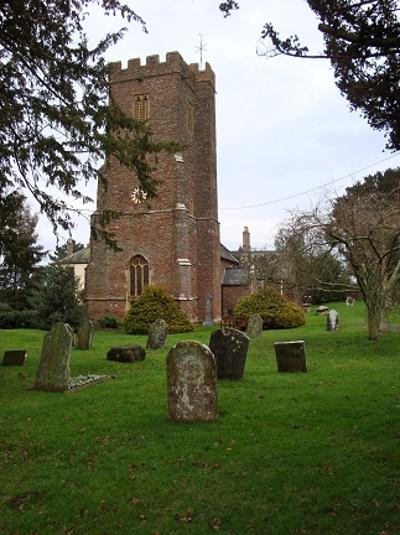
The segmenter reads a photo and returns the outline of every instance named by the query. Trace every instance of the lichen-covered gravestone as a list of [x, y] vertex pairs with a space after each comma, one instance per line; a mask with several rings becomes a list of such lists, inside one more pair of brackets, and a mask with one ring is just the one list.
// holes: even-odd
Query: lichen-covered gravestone
[[146, 347], [148, 349], [159, 349], [164, 347], [168, 331], [168, 325], [162, 318], [156, 320], [151, 324], [149, 328], [149, 332]]
[[5, 366], [21, 366], [25, 363], [28, 353], [26, 350], [9, 350], [4, 352], [2, 365]]
[[263, 321], [260, 315], [258, 314], [252, 314], [249, 318], [246, 333], [249, 338], [251, 338], [256, 337], [261, 335], [263, 328]]
[[333, 309], [331, 309], [328, 314], [327, 317], [327, 331], [337, 330], [339, 327], [339, 315], [337, 311]]
[[214, 356], [207, 346], [196, 341], [184, 341], [175, 345], [168, 354], [166, 363], [167, 373], [168, 405], [169, 419], [176, 421], [210, 421], [218, 418], [217, 390], [216, 365]]
[[70, 380], [70, 374], [69, 363], [72, 345], [72, 337], [68, 328], [62, 323], [57, 323], [49, 333], [44, 336], [41, 356], [35, 384], [35, 389], [39, 390], [59, 392], [67, 390]]
[[215, 357], [217, 368], [217, 375], [218, 379], [224, 379], [239, 380], [243, 378], [249, 342], [248, 336], [237, 329], [224, 327], [213, 332], [210, 337], [209, 347]]
[[305, 346], [304, 341], [279, 342], [274, 343], [278, 370], [278, 372], [307, 372]]
[[78, 328], [76, 346], [79, 349], [91, 349], [92, 345], [94, 329], [94, 326], [92, 321], [86, 318], [81, 323]]
[[111, 347], [109, 351], [108, 351], [105, 359], [124, 363], [130, 363], [145, 360], [146, 352], [144, 348], [138, 345], [127, 345], [125, 346], [119, 346]]

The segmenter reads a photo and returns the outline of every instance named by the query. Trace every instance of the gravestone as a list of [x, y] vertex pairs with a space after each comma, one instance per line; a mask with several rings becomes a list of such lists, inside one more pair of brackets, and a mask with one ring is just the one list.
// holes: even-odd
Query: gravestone
[[222, 328], [215, 331], [211, 334], [209, 346], [215, 357], [217, 368], [217, 375], [218, 379], [224, 379], [239, 380], [243, 378], [249, 342], [248, 336], [239, 330], [232, 328]]
[[111, 347], [109, 351], [107, 352], [106, 359], [123, 363], [130, 363], [145, 360], [146, 352], [144, 348], [138, 345], [127, 345], [125, 346], [119, 346]]
[[9, 350], [4, 352], [2, 365], [5, 366], [21, 366], [25, 363], [28, 353], [26, 350]]
[[353, 306], [355, 302], [355, 299], [351, 296], [347, 296], [346, 299], [346, 305], [349, 306]]
[[206, 299], [205, 310], [205, 320], [202, 325], [208, 327], [213, 326], [212, 309], [212, 297], [211, 295], [207, 295]]
[[258, 314], [252, 314], [249, 318], [246, 333], [249, 338], [257, 337], [257, 336], [261, 335], [263, 328], [263, 321], [260, 315]]
[[275, 349], [278, 372], [307, 372], [305, 346], [304, 341], [292, 341], [288, 342], [276, 342], [274, 345]]
[[166, 364], [168, 399], [168, 412], [170, 420], [179, 421], [208, 421], [218, 419], [216, 365], [214, 356], [207, 346], [196, 341], [183, 341], [175, 345], [168, 354]]
[[329, 310], [329, 308], [327, 306], [321, 305], [317, 307], [316, 310], [317, 315], [327, 315]]
[[72, 337], [72, 346], [75, 346], [76, 344], [76, 336], [74, 330], [70, 324], [66, 323], [65, 324], [65, 325], [69, 331]]
[[93, 338], [94, 328], [93, 322], [87, 318], [85, 318], [78, 327], [76, 346], [79, 349], [91, 349], [92, 345]]
[[62, 323], [57, 323], [48, 334], [44, 336], [41, 356], [35, 384], [35, 389], [39, 390], [59, 392], [60, 391], [66, 391], [69, 385], [70, 377], [69, 361], [72, 347], [72, 337], [68, 328]]
[[331, 309], [328, 314], [327, 317], [327, 331], [337, 330], [339, 327], [339, 315], [337, 311], [333, 309]]
[[146, 349], [159, 349], [164, 347], [168, 331], [168, 326], [164, 319], [158, 319], [150, 325], [148, 337], [146, 347]]

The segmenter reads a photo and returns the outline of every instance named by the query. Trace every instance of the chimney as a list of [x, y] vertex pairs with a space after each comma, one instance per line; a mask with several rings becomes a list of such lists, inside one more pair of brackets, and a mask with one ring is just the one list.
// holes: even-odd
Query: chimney
[[247, 226], [245, 226], [243, 232], [243, 239], [242, 250], [245, 252], [250, 252], [250, 234]]
[[72, 255], [74, 251], [73, 250], [73, 240], [70, 238], [68, 238], [67, 243], [67, 256], [71, 256]]

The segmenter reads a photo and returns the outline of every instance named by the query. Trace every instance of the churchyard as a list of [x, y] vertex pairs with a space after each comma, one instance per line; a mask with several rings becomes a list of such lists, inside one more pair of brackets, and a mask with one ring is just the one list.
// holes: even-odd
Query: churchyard
[[[363, 303], [358, 302], [352, 307], [337, 302], [331, 306], [340, 313], [340, 329], [327, 331], [327, 316], [308, 313], [306, 325], [295, 329], [265, 331], [250, 339], [242, 380], [218, 380], [218, 418], [205, 422], [180, 422], [168, 420], [166, 357], [175, 343], [190, 339], [208, 344], [213, 328], [200, 327], [191, 333], [168, 335], [164, 349], [147, 350], [145, 359], [127, 363], [105, 359], [110, 347], [131, 344], [146, 347], [147, 336], [131, 336], [119, 331], [95, 331], [91, 349], [73, 349], [70, 362], [71, 376], [88, 375], [112, 376], [111, 380], [66, 393], [33, 390], [45, 332], [30, 330], [0, 330], [0, 358], [5, 350], [26, 349], [29, 353], [23, 366], [0, 366], [0, 534], [95, 534], [128, 533], [155, 535], [224, 533], [229, 534], [352, 534], [391, 535], [400, 534], [400, 392], [399, 388], [400, 332], [384, 332], [375, 343], [367, 340]], [[307, 373], [277, 373], [274, 342], [304, 340], [307, 358]]]

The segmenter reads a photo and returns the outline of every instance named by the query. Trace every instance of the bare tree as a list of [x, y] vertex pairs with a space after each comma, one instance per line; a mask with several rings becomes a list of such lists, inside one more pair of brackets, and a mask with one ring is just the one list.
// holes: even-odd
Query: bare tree
[[314, 223], [324, 231], [327, 241], [332, 247], [336, 247], [349, 263], [358, 284], [366, 305], [368, 318], [368, 337], [372, 340], [377, 339], [382, 319], [391, 302], [391, 298], [400, 278], [400, 189], [398, 185], [390, 191], [383, 191], [378, 187], [367, 187], [363, 188], [358, 185], [348, 189], [346, 194], [336, 199], [332, 204], [331, 209], [323, 216], [317, 210], [314, 214]]

